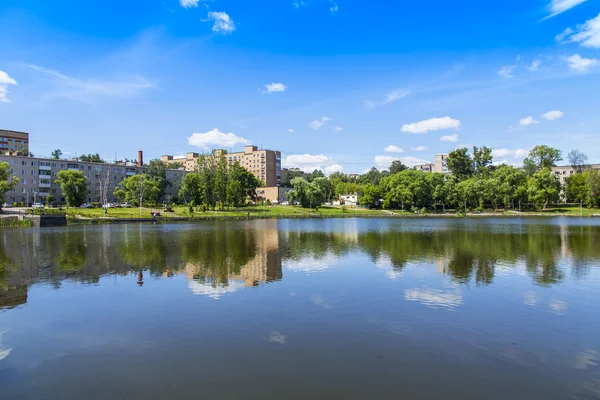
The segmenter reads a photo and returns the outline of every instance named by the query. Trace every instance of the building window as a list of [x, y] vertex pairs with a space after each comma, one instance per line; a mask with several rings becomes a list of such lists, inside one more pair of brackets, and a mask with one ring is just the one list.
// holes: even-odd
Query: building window
[[26, 161], [22, 161], [22, 165], [25, 166], [26, 165]]
[[26, 171], [24, 170], [22, 170], [22, 175], [26, 175]]
[[22, 183], [25, 184], [27, 184], [27, 180], [25, 179], [23, 179]]

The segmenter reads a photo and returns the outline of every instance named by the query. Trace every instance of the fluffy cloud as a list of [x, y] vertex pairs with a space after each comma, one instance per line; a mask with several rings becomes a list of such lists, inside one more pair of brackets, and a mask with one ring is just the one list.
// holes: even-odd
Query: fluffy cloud
[[385, 147], [384, 151], [387, 153], [403, 153], [404, 151], [403, 149], [398, 147], [394, 145], [390, 145], [390, 146]]
[[412, 167], [416, 165], [425, 164], [429, 163], [425, 160], [416, 157], [406, 156], [408, 157], [403, 157], [385, 156], [381, 155], [374, 157], [374, 163], [377, 168], [381, 170], [389, 168], [393, 161], [400, 161], [409, 167]]
[[505, 66], [501, 67], [498, 71], [498, 75], [508, 79], [513, 78], [513, 71], [518, 67], [515, 65], [511, 65], [509, 66]]
[[195, 133], [188, 137], [188, 145], [197, 146], [203, 149], [208, 150], [213, 147], [228, 148], [234, 147], [238, 145], [245, 145], [250, 144], [250, 141], [233, 133], [221, 133], [218, 129], [214, 129], [205, 133]]
[[411, 148], [412, 151], [427, 151], [428, 149], [428, 147], [426, 146], [418, 146], [414, 148]]
[[456, 129], [461, 126], [461, 122], [448, 116], [440, 118], [434, 118], [417, 122], [403, 125], [402, 130], [403, 132], [417, 134], [423, 134], [432, 131], [442, 130], [449, 129]]
[[578, 53], [572, 56], [565, 59], [570, 68], [575, 71], [580, 73], [584, 73], [588, 71], [592, 68], [600, 65], [600, 61], [596, 59], [585, 58], [580, 56]]
[[338, 125], [337, 124], [334, 128], [333, 126], [333, 129], [335, 132], [339, 132], [344, 130], [344, 128]]
[[290, 133], [294, 133], [295, 131], [292, 129], [288, 129], [289, 134]]
[[317, 155], [305, 154], [289, 155], [282, 160], [282, 166], [285, 168], [297, 168], [305, 172], [311, 172], [316, 169], [322, 171], [328, 175], [335, 172], [341, 172], [344, 168], [328, 157], [322, 154]]
[[576, 29], [568, 28], [560, 34], [556, 36], [556, 40], [560, 42], [571, 42], [580, 43], [582, 47], [596, 48], [600, 48], [600, 14], [597, 16], [587, 21], [583, 24], [577, 26]]
[[179, 0], [181, 6], [185, 8], [189, 8], [196, 7], [198, 6], [199, 0]]
[[331, 121], [332, 119], [326, 116], [323, 116], [323, 117], [317, 120], [311, 122], [309, 125], [312, 129], [317, 130], [321, 128], [327, 121]]
[[416, 301], [428, 307], [436, 309], [439, 308], [443, 308], [452, 310], [463, 304], [463, 297], [458, 291], [454, 292], [442, 291], [443, 290], [425, 288], [406, 289], [404, 296], [406, 301]]
[[447, 135], [440, 137], [440, 141], [451, 142], [457, 142], [459, 138], [457, 133], [451, 135]]
[[264, 86], [265, 88], [262, 92], [262, 93], [267, 94], [269, 94], [277, 92], [283, 92], [288, 88], [282, 83], [271, 83]]
[[520, 125], [525, 126], [536, 124], [540, 123], [532, 117], [530, 116], [527, 117], [522, 119], [519, 122]]
[[408, 91], [404, 89], [397, 89], [387, 94], [384, 100], [378, 102], [370, 100], [364, 101], [365, 107], [369, 109], [385, 105], [399, 100], [403, 98], [408, 95]]
[[[329, 10], [333, 16], [337, 14], [339, 10], [339, 6], [336, 0], [328, 0], [329, 4]], [[313, 1], [311, 0], [295, 0], [291, 3], [295, 8], [299, 8], [303, 6], [307, 6]]]
[[218, 285], [213, 287], [212, 285], [208, 284], [204, 284], [198, 281], [188, 281], [188, 288], [192, 291], [194, 295], [201, 295], [209, 297], [216, 300], [229, 293], [234, 293], [245, 288], [244, 282], [238, 281], [229, 281], [228, 286], [222, 286]]
[[562, 118], [564, 116], [564, 112], [555, 110], [554, 111], [550, 111], [542, 115], [541, 118], [551, 121]]
[[1, 70], [0, 71], [0, 102], [1, 102], [7, 103], [11, 101], [7, 98], [8, 92], [8, 85], [17, 85], [17, 82], [12, 78], [5, 72]]
[[587, 1], [588, 0], [552, 0], [548, 7], [550, 14], [546, 19], [553, 17], [566, 11], [570, 9]]
[[513, 150], [504, 148], [499, 148], [501, 149], [493, 149], [492, 152], [492, 156], [495, 158], [506, 158], [519, 159], [523, 159], [528, 156], [528, 151], [523, 149], [517, 149]]
[[236, 26], [235, 26], [234, 22], [227, 13], [223, 12], [208, 12], [208, 21], [215, 21], [212, 28], [213, 32], [226, 35], [231, 33], [236, 30]]
[[532, 62], [532, 63], [528, 68], [529, 70], [533, 72], [538, 71], [540, 66], [542, 63], [542, 61], [540, 60], [536, 60]]

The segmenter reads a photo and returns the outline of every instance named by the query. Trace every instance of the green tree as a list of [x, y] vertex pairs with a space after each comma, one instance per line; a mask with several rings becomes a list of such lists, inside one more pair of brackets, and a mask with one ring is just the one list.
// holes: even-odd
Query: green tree
[[362, 185], [369, 183], [375, 185], [379, 185], [380, 182], [382, 178], [382, 174], [377, 168], [373, 167], [370, 171], [365, 174], [361, 175], [359, 179], [359, 183], [364, 184]]
[[381, 186], [382, 192], [386, 193], [384, 200], [384, 208], [398, 208], [403, 205], [412, 205], [419, 208], [426, 207], [432, 203], [431, 196], [431, 189], [428, 183], [426, 172], [415, 170], [406, 170], [385, 178], [381, 182]]
[[586, 181], [587, 195], [587, 203], [586, 201], [588, 207], [596, 207], [600, 206], [600, 171], [590, 169], [584, 173]]
[[497, 186], [498, 193], [500, 201], [506, 209], [509, 205], [514, 209], [515, 207], [515, 202], [527, 200], [527, 175], [522, 171], [513, 167], [504, 165], [497, 168], [493, 174], [494, 181]]
[[311, 174], [307, 176], [308, 181], [311, 182], [315, 180], [317, 178], [321, 178], [325, 176], [323, 172], [321, 170], [317, 169], [315, 169]]
[[474, 171], [473, 166], [473, 161], [468, 153], [468, 148], [461, 148], [453, 151], [449, 153], [447, 160], [447, 166], [451, 173], [461, 180], [468, 178], [473, 175]]
[[101, 163], [105, 163], [105, 162], [100, 156], [98, 153], [94, 154], [90, 154], [92, 153], [85, 155], [86, 154], [79, 156], [80, 161], [87, 162]]
[[567, 202], [572, 203], [578, 203], [582, 200], [588, 206], [588, 187], [587, 176], [584, 174], [573, 174], [568, 177], [566, 181], [565, 193]]
[[334, 188], [326, 177], [318, 177], [313, 180], [310, 184], [309, 193], [309, 197], [313, 207], [318, 206], [322, 204], [328, 200], [331, 196], [334, 190]]
[[145, 174], [137, 174], [129, 177], [120, 182], [114, 191], [114, 195], [122, 201], [129, 202], [137, 206], [142, 205], [145, 203], [156, 204], [158, 201], [158, 196], [160, 191], [157, 183], [151, 179]]
[[529, 152], [528, 157], [524, 161], [524, 168], [528, 176], [532, 176], [536, 173], [546, 168], [551, 168], [556, 166], [557, 162], [562, 161], [562, 151], [544, 145], [540, 145], [535, 147]]
[[549, 168], [545, 168], [540, 171], [533, 174], [533, 175], [528, 181], [528, 190], [529, 200], [536, 204], [537, 207], [542, 207], [546, 209], [549, 203], [558, 201], [561, 188], [559, 181]]
[[360, 201], [361, 205], [370, 206], [376, 205], [379, 202], [381, 194], [378, 186], [371, 184], [367, 184], [364, 188], [362, 196], [360, 197]]
[[431, 190], [431, 198], [434, 206], [439, 206], [440, 204], [445, 212], [445, 210], [447, 205], [451, 202], [452, 198], [452, 192], [455, 188], [454, 178], [446, 174], [436, 173], [429, 173], [427, 177], [428, 184]]
[[587, 167], [588, 159], [587, 155], [576, 149], [568, 153], [568, 157], [569, 163], [577, 172], [581, 172]]
[[491, 173], [492, 161], [493, 163], [492, 149], [488, 147], [483, 147], [479, 148], [475, 146], [473, 148], [473, 169], [475, 174], [482, 175], [488, 175]]
[[77, 207], [83, 203], [84, 203], [87, 195], [87, 180], [85, 176], [81, 171], [62, 170], [58, 172], [56, 181], [59, 185], [69, 207]]
[[306, 179], [299, 177], [292, 179], [291, 184], [294, 189], [287, 193], [289, 201], [293, 203], [298, 202], [302, 207], [306, 208], [310, 207], [311, 203], [310, 192], [310, 183]]
[[186, 202], [189, 201], [194, 205], [198, 206], [204, 203], [202, 184], [200, 174], [196, 172], [190, 172], [183, 177], [182, 184], [179, 193], [179, 197], [185, 199]]
[[297, 168], [290, 168], [283, 173], [282, 179], [281, 186], [285, 188], [292, 188], [293, 186], [291, 183], [292, 180], [298, 177], [301, 177], [307, 179], [307, 174]]
[[6, 197], [6, 193], [13, 189], [18, 183], [20, 180], [11, 174], [12, 171], [8, 162], [0, 162], [0, 211], [2, 205], [5, 201]]
[[230, 167], [228, 172], [229, 176], [228, 180], [226, 198], [226, 203], [231, 206], [238, 207], [244, 205], [248, 198], [253, 199], [256, 197], [256, 188], [260, 186], [260, 181], [249, 171], [242, 167], [236, 162]]
[[389, 171], [390, 174], [395, 174], [399, 172], [401, 172], [408, 169], [408, 167], [398, 160], [394, 160], [390, 166]]
[[62, 152], [60, 149], [55, 149], [51, 154], [53, 159], [60, 159], [63, 153]]
[[228, 163], [226, 157], [223, 155], [217, 158], [216, 163], [214, 170], [215, 171], [214, 178], [215, 185], [214, 189], [216, 201], [221, 204], [221, 207], [223, 207], [226, 201], [228, 189]]
[[157, 184], [159, 191], [158, 198], [161, 199], [164, 197], [166, 189], [172, 184], [168, 181], [166, 175], [166, 165], [162, 161], [157, 159], [154, 159], [149, 162], [148, 169], [146, 173], [149, 179], [153, 180]]

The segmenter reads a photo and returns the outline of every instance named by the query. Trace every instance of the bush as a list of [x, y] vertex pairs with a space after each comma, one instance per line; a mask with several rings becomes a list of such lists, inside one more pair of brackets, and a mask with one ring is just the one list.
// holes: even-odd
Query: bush
[[427, 214], [427, 210], [428, 211], [426, 207], [423, 207], [420, 211], [420, 213], [424, 215]]

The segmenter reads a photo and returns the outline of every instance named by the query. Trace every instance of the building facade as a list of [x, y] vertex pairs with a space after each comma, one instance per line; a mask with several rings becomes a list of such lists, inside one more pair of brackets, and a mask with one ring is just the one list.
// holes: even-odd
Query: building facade
[[[253, 174], [264, 186], [269, 187], [279, 186], [281, 182], [281, 153], [278, 151], [258, 149], [256, 146], [249, 145], [245, 147], [243, 152], [228, 153], [224, 150], [214, 150], [210, 157], [218, 157], [225, 156], [230, 166], [237, 162]], [[161, 160], [167, 164], [182, 163], [184, 171], [195, 171], [197, 162], [201, 155], [197, 153], [189, 153], [184, 157], [162, 156]]]
[[288, 201], [287, 196], [288, 193], [293, 190], [292, 188], [274, 187], [260, 187], [256, 189], [256, 201], [269, 201], [274, 204], [280, 204]]
[[28, 133], [9, 130], [0, 129], [0, 153], [8, 155], [9, 154], [17, 154], [17, 153], [26, 155], [29, 151], [29, 135]]
[[[8, 163], [13, 176], [19, 179], [19, 183], [10, 191], [6, 193], [6, 203], [25, 203], [30, 205], [35, 202], [46, 203], [48, 196], [53, 195], [55, 203], [66, 203], [59, 184], [55, 183], [59, 171], [64, 170], [81, 171], [87, 179], [87, 202], [102, 202], [104, 190], [108, 202], [113, 203], [119, 201], [113, 193], [118, 184], [128, 177], [146, 172], [148, 168], [134, 163], [121, 163], [117, 164], [82, 162], [75, 160], [61, 160], [19, 156], [0, 155], [0, 160]], [[166, 200], [176, 198], [185, 172], [180, 170], [171, 170], [166, 170], [167, 180], [171, 182], [165, 193]]]

